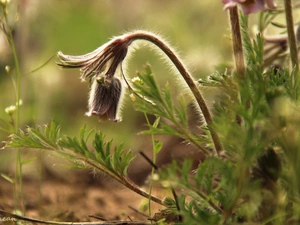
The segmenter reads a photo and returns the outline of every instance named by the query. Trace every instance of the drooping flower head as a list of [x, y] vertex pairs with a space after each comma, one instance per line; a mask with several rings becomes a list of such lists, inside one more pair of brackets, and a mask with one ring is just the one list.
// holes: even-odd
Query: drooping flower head
[[93, 115], [97, 116], [102, 120], [106, 120], [108, 119], [115, 122], [119, 122], [121, 119], [118, 114], [119, 109], [120, 105], [119, 104], [122, 92], [122, 88], [121, 81], [117, 78], [113, 77], [108, 84], [104, 77], [99, 78], [95, 79], [92, 85], [88, 105], [89, 111], [85, 114], [89, 117]]
[[230, 8], [234, 7], [238, 4], [240, 4], [242, 9], [245, 15], [246, 14], [255, 13], [262, 10], [271, 9], [275, 9], [276, 7], [276, 3], [275, 5], [274, 0], [222, 0], [222, 4], [223, 2], [225, 5], [223, 9], [226, 10]]
[[108, 119], [116, 122], [121, 120], [118, 116], [119, 106], [122, 95], [122, 86], [121, 81], [115, 77], [118, 69], [120, 75], [123, 76], [122, 63], [126, 56], [128, 51], [128, 47], [131, 42], [128, 38], [121, 36], [113, 39], [92, 52], [84, 55], [76, 56], [66, 55], [61, 52], [58, 52], [58, 56], [61, 61], [57, 64], [66, 68], [80, 68], [82, 81], [89, 77], [92, 84], [91, 87], [90, 96], [88, 106], [89, 111], [85, 114], [88, 116], [97, 115], [101, 119]]

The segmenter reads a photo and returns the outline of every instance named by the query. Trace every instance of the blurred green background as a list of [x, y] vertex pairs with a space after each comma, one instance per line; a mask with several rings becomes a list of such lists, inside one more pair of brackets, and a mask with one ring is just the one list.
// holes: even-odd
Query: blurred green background
[[[123, 110], [123, 121], [119, 123], [108, 122], [99, 123], [96, 117], [89, 118], [84, 116], [87, 110], [88, 88], [88, 82], [81, 82], [79, 78], [80, 74], [78, 70], [63, 70], [56, 65], [56, 53], [60, 51], [70, 55], [84, 54], [97, 48], [114, 36], [137, 29], [145, 29], [159, 34], [169, 41], [182, 57], [195, 78], [205, 77], [211, 74], [220, 62], [231, 62], [231, 52], [228, 26], [227, 21], [227, 13], [222, 10], [223, 5], [220, 1], [200, 0], [185, 1], [181, 0], [50, 0], [11, 0], [8, 9], [8, 16], [13, 27], [14, 24], [14, 36], [22, 74], [21, 85], [21, 98], [23, 102], [20, 117], [20, 128], [24, 129], [27, 125], [32, 126], [43, 125], [53, 120], [62, 126], [62, 133], [73, 136], [79, 134], [79, 128], [86, 124], [88, 128], [96, 128], [104, 132], [108, 138], [113, 138], [117, 143], [124, 142], [126, 147], [133, 149], [143, 141], [135, 134], [145, 128], [144, 115], [134, 111], [134, 105], [130, 97], [126, 94]], [[8, 122], [10, 118], [5, 112], [5, 108], [16, 103], [16, 96], [12, 80], [15, 80], [14, 66], [12, 54], [6, 43], [3, 33], [0, 33], [0, 87], [1, 91], [0, 100], [0, 118]], [[149, 63], [158, 80], [162, 83], [167, 81], [171, 84], [171, 88], [176, 94], [180, 93], [180, 86], [176, 85], [175, 79], [168, 66], [150, 49], [142, 48], [135, 52], [129, 63], [127, 77], [133, 78], [137, 71], [143, 71], [144, 64]], [[2, 153], [1, 162], [3, 167], [14, 167], [7, 158], [13, 159], [14, 155], [6, 151]], [[0, 131], [0, 141], [8, 140], [8, 133]], [[29, 72], [48, 62], [46, 61], [53, 57], [45, 66], [33, 73]], [[11, 66], [12, 70], [10, 74], [5, 73], [5, 65]], [[15, 24], [16, 10], [18, 9], [17, 21]]]
[[[62, 125], [63, 131], [69, 134], [76, 134], [80, 126], [87, 124], [102, 129], [118, 130], [118, 136], [125, 135], [129, 136], [136, 125], [133, 116], [133, 107], [130, 99], [127, 95], [123, 116], [123, 122], [119, 124], [109, 123], [98, 123], [96, 117], [88, 118], [83, 115], [87, 111], [88, 83], [79, 81], [79, 70], [61, 70], [55, 63], [56, 57], [36, 72], [27, 74], [31, 71], [42, 65], [59, 51], [68, 54], [83, 54], [91, 51], [103, 44], [114, 36], [137, 29], [144, 29], [156, 32], [166, 38], [178, 51], [196, 78], [206, 76], [213, 72], [215, 66], [228, 57], [228, 50], [230, 42], [224, 35], [227, 31], [227, 15], [222, 10], [223, 5], [218, 1], [198, 1], [166, 0], [162, 2], [157, 0], [121, 0], [107, 1], [91, 0], [87, 1], [79, 0], [28, 0], [20, 1], [18, 7], [19, 13], [14, 32], [22, 76], [21, 85], [21, 96], [23, 103], [21, 110], [21, 129], [27, 125], [44, 124], [53, 119]], [[6, 64], [14, 68], [12, 54], [3, 40], [0, 47], [2, 55], [0, 59], [0, 84], [1, 88], [0, 105], [0, 119], [9, 120], [8, 115], [3, 111], [7, 107], [16, 103], [16, 98], [13, 84], [11, 79], [15, 78], [14, 71], [9, 76], [5, 71]], [[142, 71], [145, 64], [150, 63], [154, 72], [159, 80], [172, 82], [173, 78], [168, 68], [151, 49], [140, 48], [130, 60], [128, 77], [134, 78], [136, 71]], [[14, 5], [16, 1], [12, 0], [8, 9], [8, 15], [12, 22], [15, 16]], [[1, 139], [5, 140], [6, 133], [1, 133]]]
[[[125, 147], [135, 152], [142, 150], [151, 154], [151, 139], [137, 133], [147, 128], [144, 115], [134, 110], [134, 103], [127, 93], [125, 97], [121, 123], [107, 122], [99, 122], [97, 117], [86, 118], [89, 84], [80, 80], [80, 70], [63, 70], [56, 65], [57, 59], [56, 55], [58, 51], [71, 55], [78, 55], [90, 52], [107, 42], [111, 38], [129, 31], [144, 29], [157, 33], [166, 39], [178, 52], [196, 79], [204, 78], [214, 73], [216, 67], [221, 64], [231, 64], [232, 60], [231, 42], [227, 14], [222, 10], [223, 6], [220, 0], [67, 0], [11, 0], [8, 6], [8, 16], [10, 24], [14, 28], [13, 32], [22, 75], [21, 82], [21, 98], [23, 103], [20, 109], [20, 128], [24, 130], [28, 126], [42, 126], [53, 120], [62, 127], [61, 133], [71, 136], [78, 136], [80, 128], [85, 125], [90, 129], [95, 128], [105, 133], [108, 139], [114, 139], [115, 143], [124, 143]], [[176, 96], [184, 93], [182, 84], [179, 85], [174, 73], [152, 49], [141, 48], [134, 53], [129, 62], [126, 77], [131, 78], [135, 77], [137, 71], [143, 72], [145, 64], [150, 64], [154, 75], [162, 86], [169, 81], [171, 92]], [[16, 103], [15, 84], [16, 80], [15, 67], [12, 53], [7, 44], [4, 34], [0, 31], [0, 120], [9, 122], [11, 118], [5, 111], [6, 108]], [[38, 160], [23, 167], [23, 173], [35, 177], [40, 177], [41, 165], [45, 165], [52, 170], [55, 164], [66, 163], [56, 157], [50, 157], [48, 152], [38, 155], [36, 151], [22, 151], [25, 160], [37, 156]], [[16, 150], [0, 150], [0, 175], [4, 174], [12, 178], [14, 177]], [[170, 160], [172, 152], [180, 152], [180, 157], [191, 152], [193, 145], [182, 145], [182, 140], [164, 139], [165, 156]], [[132, 172], [134, 176], [144, 175], [142, 166], [149, 166], [145, 170], [151, 171], [151, 166], [138, 158], [134, 161], [137, 170]], [[9, 133], [0, 130], [0, 149], [4, 146], [4, 141], [8, 140]], [[258, 20], [259, 14], [250, 15], [250, 30], [253, 30], [252, 23]], [[71, 171], [60, 167], [55, 175], [62, 176]], [[202, 88], [205, 96], [209, 97], [214, 90]], [[11, 70], [9, 74], [5, 71], [5, 66], [10, 66]], [[295, 21], [300, 21], [300, 16], [298, 10]], [[284, 23], [284, 18], [280, 17], [278, 22]], [[277, 0], [277, 4], [282, 6], [282, 0]], [[6, 181], [0, 176], [0, 183]], [[274, 31], [279, 34], [283, 29]], [[16, 118], [15, 112], [12, 118]]]

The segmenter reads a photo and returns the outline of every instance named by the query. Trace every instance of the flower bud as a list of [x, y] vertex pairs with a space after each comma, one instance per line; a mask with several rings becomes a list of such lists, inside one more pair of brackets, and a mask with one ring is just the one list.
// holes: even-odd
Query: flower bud
[[3, 8], [7, 8], [6, 7], [10, 1], [11, 0], [0, 0], [0, 3]]

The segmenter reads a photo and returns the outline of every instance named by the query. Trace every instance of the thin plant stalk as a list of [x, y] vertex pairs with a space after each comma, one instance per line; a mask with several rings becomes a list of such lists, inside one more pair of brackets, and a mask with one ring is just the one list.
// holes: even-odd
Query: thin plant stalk
[[179, 72], [186, 82], [193, 94], [202, 113], [206, 123], [209, 129], [215, 149], [215, 154], [219, 155], [223, 148], [218, 135], [212, 128], [213, 122], [212, 116], [204, 99], [193, 78], [179, 58], [170, 47], [169, 47], [161, 40], [157, 37], [146, 32], [135, 32], [126, 37], [132, 41], [137, 40], [145, 40], [151, 42], [159, 48], [165, 53], [175, 66]]
[[[150, 164], [152, 167], [152, 174], [154, 174], [154, 171], [158, 171], [158, 168], [155, 163], [148, 158], [141, 150], [140, 153], [149, 164], [150, 162]], [[178, 198], [174, 188], [172, 187], [171, 186], [171, 191], [174, 198], [174, 199], [176, 206], [177, 209], [179, 213], [180, 210], [180, 207], [178, 202]], [[183, 216], [179, 215], [179, 220], [182, 221], [182, 217]], [[151, 214], [150, 215], [151, 217]]]
[[[9, 26], [8, 20], [6, 11], [5, 13], [4, 11], [5, 24], [6, 22], [9, 37], [8, 38], [8, 42], [12, 52], [14, 60], [16, 73], [17, 81], [16, 90], [16, 101], [17, 99], [16, 106], [17, 116], [15, 122], [15, 133], [17, 134], [19, 133], [20, 121], [20, 104], [21, 96], [20, 98], [21, 92], [21, 75], [18, 57], [17, 54], [11, 28]], [[21, 205], [23, 213], [25, 213], [23, 189], [22, 174], [22, 162], [21, 151], [19, 148], [17, 151], [16, 163], [16, 167], [15, 182], [17, 182], [18, 180], [20, 191]], [[17, 202], [18, 196], [16, 189], [15, 191], [15, 206], [17, 206]], [[17, 185], [14, 186], [17, 187]]]
[[229, 16], [231, 29], [232, 39], [233, 51], [235, 64], [236, 70], [240, 77], [243, 78], [245, 73], [245, 69], [244, 58], [242, 40], [240, 28], [239, 18], [238, 7], [236, 6], [234, 7], [229, 9]]
[[[153, 151], [153, 165], [157, 164], [156, 163], [156, 159], [155, 142], [154, 136], [155, 135], [151, 134], [151, 139]], [[151, 196], [152, 195], [153, 183], [151, 179], [149, 186], [149, 196]], [[151, 207], [151, 199], [149, 198], [148, 204], [149, 212], [149, 213], [150, 218], [152, 214]], [[150, 122], [146, 113], [144, 111], [144, 115], [147, 123], [150, 129], [151, 125]], [[155, 171], [155, 167], [152, 167], [151, 174], [153, 176]]]
[[[284, 0], [285, 13], [288, 37], [290, 51], [290, 55], [292, 67], [295, 71], [294, 76], [298, 76], [297, 75], [299, 71], [299, 66], [298, 55], [296, 39], [295, 35], [294, 24], [292, 6], [292, 1], [290, 0]], [[293, 77], [293, 81], [295, 81], [295, 77]]]

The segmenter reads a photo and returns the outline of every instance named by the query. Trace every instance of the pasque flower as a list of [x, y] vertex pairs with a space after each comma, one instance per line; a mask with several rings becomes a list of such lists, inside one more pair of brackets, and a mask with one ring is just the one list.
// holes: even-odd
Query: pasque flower
[[223, 9], [226, 10], [230, 8], [234, 7], [238, 4], [240, 4], [244, 14], [248, 14], [257, 12], [261, 10], [272, 9], [276, 8], [276, 3], [275, 5], [274, 0], [222, 0], [222, 4], [223, 2], [225, 5]]
[[66, 55], [61, 52], [57, 52], [61, 62], [57, 64], [66, 68], [80, 68], [82, 81], [89, 77], [91, 84], [92, 82], [88, 106], [89, 111], [85, 114], [88, 116], [96, 115], [103, 120], [108, 119], [116, 122], [120, 121], [119, 114], [120, 105], [122, 93], [122, 82], [114, 76], [119, 72], [120, 76], [124, 76], [122, 67], [122, 63], [126, 56], [128, 51], [128, 47], [131, 43], [130, 39], [120, 36], [103, 45], [94, 51], [85, 55], [77, 56]]
[[[144, 31], [135, 31], [114, 38], [94, 51], [85, 55], [77, 56], [66, 55], [61, 52], [58, 52], [58, 56], [61, 61], [57, 65], [68, 68], [80, 68], [82, 80], [89, 78], [92, 84], [90, 94], [87, 116], [96, 115], [103, 119], [104, 118], [114, 121], [119, 121], [118, 113], [122, 99], [122, 83], [116, 76], [118, 72], [124, 80], [130, 91], [139, 97], [146, 99], [133, 90], [123, 73], [122, 64], [128, 54], [128, 47], [135, 41], [145, 41], [151, 43], [162, 51], [167, 56], [183, 78], [190, 89], [202, 113], [206, 123], [210, 127], [213, 122], [210, 112], [202, 95], [195, 81], [175, 52], [166, 43], [166, 42], [156, 35], [150, 32]], [[212, 129], [209, 130], [214, 144], [216, 153], [219, 154], [222, 150], [222, 146], [216, 132]]]

